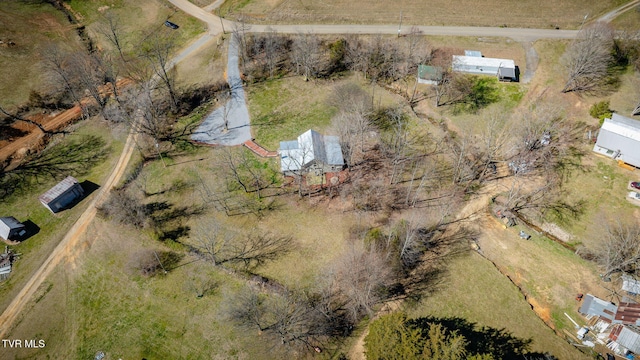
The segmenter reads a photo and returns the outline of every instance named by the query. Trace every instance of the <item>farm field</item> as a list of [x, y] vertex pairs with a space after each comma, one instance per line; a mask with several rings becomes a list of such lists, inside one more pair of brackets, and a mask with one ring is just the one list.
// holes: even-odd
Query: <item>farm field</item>
[[[610, 0], [595, 2], [583, 0], [566, 0], [561, 2], [547, 1], [542, 2], [533, 0], [519, 1], [517, 7], [509, 0], [471, 1], [454, 1], [434, 0], [419, 2], [406, 0], [390, 2], [383, 2], [371, 0], [353, 2], [341, 0], [334, 0], [318, 2], [311, 1], [277, 0], [234, 0], [225, 2], [221, 9], [222, 15], [232, 20], [241, 15], [246, 17], [248, 22], [269, 23], [315, 23], [398, 24], [402, 21], [403, 26], [419, 25], [478, 26], [501, 26], [510, 27], [575, 29], [579, 27], [585, 15], [589, 13], [589, 18], [593, 19], [626, 2], [621, 0]], [[509, 16], [496, 16], [496, 9], [504, 9], [509, 12]]]
[[[8, 0], [3, 2], [0, 8], [0, 40], [4, 42], [0, 48], [0, 85], [0, 105], [9, 108], [25, 103], [29, 98], [30, 90], [40, 90], [44, 87], [51, 86], [41, 77], [42, 65], [40, 54], [46, 47], [55, 44], [71, 47], [81, 46], [79, 38], [74, 25], [70, 24], [63, 14], [52, 6], [43, 2], [26, 2], [15, 0]], [[9, 45], [10, 40], [16, 45]]]
[[[512, 283], [488, 261], [474, 252], [451, 260], [448, 266], [447, 273], [440, 282], [440, 287], [418, 302], [406, 305], [406, 311], [410, 319], [427, 316], [441, 318], [462, 318], [481, 327], [485, 326], [504, 330], [521, 339], [532, 339], [531, 350], [542, 353], [548, 352], [560, 359], [588, 359], [588, 357], [559, 337], [537, 317], [526, 302], [517, 287]], [[519, 241], [516, 237], [513, 241]]]
[[123, 145], [124, 133], [113, 132], [103, 124], [94, 119], [73, 126], [74, 133], [64, 138], [57, 138], [43, 154], [34, 169], [54, 174], [55, 178], [41, 174], [37, 177], [31, 176], [26, 177], [27, 186], [19, 192], [2, 199], [1, 206], [4, 214], [13, 216], [22, 221], [30, 220], [40, 229], [38, 233], [20, 244], [11, 247], [14, 251], [22, 254], [21, 259], [16, 262], [10, 279], [0, 284], [0, 308], [4, 309], [58, 243], [84, 210], [95, 194], [90, 194], [73, 208], [57, 214], [52, 214], [40, 204], [37, 197], [68, 175], [74, 175], [81, 183], [88, 180], [87, 189], [100, 185], [115, 164]]
[[[520, 223], [508, 229], [488, 212], [489, 201], [509, 189], [513, 178], [506, 164], [498, 164], [506, 170], [476, 181], [485, 174], [464, 175], [462, 163], [478, 160], [462, 150], [468, 135], [472, 146], [480, 147], [492, 124], [513, 138], [523, 114], [543, 107], [571, 123], [595, 128], [598, 120], [589, 117], [589, 107], [600, 100], [611, 100], [611, 107], [627, 114], [635, 104], [635, 70], [620, 74], [620, 86], [605, 94], [560, 94], [564, 79], [560, 59], [569, 41], [538, 41], [527, 45], [496, 38], [427, 37], [430, 47], [481, 50], [485, 56], [515, 59], [522, 73], [529, 70], [525, 50], [533, 46], [539, 60], [531, 83], [502, 83], [491, 77], [473, 77], [474, 86], [486, 86], [494, 99], [471, 110], [455, 103], [435, 108], [432, 88], [417, 85], [420, 101], [410, 107], [406, 95], [414, 85], [412, 75], [394, 82], [374, 84], [360, 73], [342, 70], [323, 78], [309, 80], [284, 70], [274, 79], [244, 84], [255, 142], [269, 150], [309, 129], [332, 135], [345, 131], [336, 120], [348, 101], [334, 98], [339, 93], [372, 102], [366, 129], [356, 138], [376, 143], [370, 149], [361, 144], [362, 159], [351, 167], [347, 183], [302, 190], [306, 184], [298, 177], [282, 177], [278, 158], [260, 158], [244, 147], [201, 147], [187, 141], [189, 129], [219, 104], [211, 92], [191, 113], [171, 122], [169, 136], [142, 135], [124, 178], [83, 235], [80, 248], [59, 265], [28, 304], [10, 332], [12, 338], [46, 340], [44, 349], [3, 349], [0, 358], [45, 358], [90, 359], [106, 353], [106, 359], [262, 359], [285, 358], [365, 359], [360, 340], [372, 317], [397, 307], [412, 317], [460, 318], [479, 327], [486, 326], [531, 342], [529, 350], [571, 360], [592, 358], [568, 343], [562, 333], [576, 331], [565, 314], [583, 324], [576, 295], [590, 293], [607, 300], [618, 278], [608, 285], [601, 282], [599, 266]], [[572, 234], [570, 245], [598, 249], [607, 222], [640, 220], [640, 209], [624, 200], [628, 180], [640, 180], [638, 171], [623, 170], [612, 161], [591, 154], [591, 140], [574, 140], [576, 166], [564, 174], [560, 194], [572, 204], [583, 200], [580, 217], [558, 219], [545, 212], [540, 216]], [[347, 298], [339, 274], [349, 253], [359, 245], [385, 254], [386, 261], [363, 271], [366, 275], [386, 265], [396, 278], [372, 308], [342, 309], [338, 335], [311, 337], [299, 348], [283, 346], [290, 327], [305, 332], [299, 310], [335, 295], [341, 301]], [[22, 254], [9, 281], [0, 282], [0, 311], [5, 307], [92, 199], [86, 199], [69, 211], [53, 216], [34, 199], [56, 181], [42, 177], [32, 179], [28, 190], [0, 200], [0, 205], [18, 218], [31, 220], [41, 227], [40, 234], [13, 248]], [[488, 25], [577, 28], [586, 10], [595, 18], [623, 1], [607, 0], [601, 3], [568, 0], [552, 8], [525, 0], [515, 12], [537, 9], [541, 18], [521, 15], [504, 19], [520, 23], [489, 24], [490, 9], [467, 14], [471, 4], [418, 4], [401, 0], [392, 11], [403, 9], [403, 26], [424, 20], [429, 24]], [[228, 0], [221, 12], [229, 19], [244, 13], [254, 22], [292, 22], [383, 23], [390, 7], [384, 2], [345, 3], [340, 0], [318, 3], [284, 0]], [[69, 0], [71, 7], [87, 21], [89, 32], [99, 38], [97, 23], [105, 12], [112, 11], [123, 19], [130, 50], [150, 30], [173, 32], [160, 23], [167, 18], [181, 25], [177, 38], [183, 45], [203, 30], [202, 25], [161, 0]], [[68, 135], [56, 137], [47, 152], [69, 157], [82, 144], [89, 144], [84, 158], [61, 162], [80, 178], [99, 185], [114, 164], [128, 133], [126, 127], [93, 118], [74, 125]], [[224, 79], [225, 41], [199, 50], [175, 68], [176, 83], [180, 89], [194, 88]], [[241, 250], [245, 240], [259, 238], [286, 239], [286, 246], [263, 258], [224, 258], [230, 244]], [[424, 266], [409, 267], [398, 250], [409, 251], [412, 231], [422, 244], [418, 259]], [[262, 324], [282, 315], [289, 321], [275, 332]], [[241, 319], [236, 304], [256, 306]], [[544, 173], [526, 178], [528, 188], [535, 186]], [[331, 317], [330, 303], [322, 303], [322, 316]], [[528, 241], [517, 236], [520, 229], [533, 235]], [[344, 320], [358, 310], [362, 314], [356, 321]], [[491, 7], [507, 6], [500, 0], [491, 0]], [[277, 303], [277, 314], [263, 309]], [[259, 294], [246, 302], [250, 289]], [[396, 150], [401, 156], [386, 164]], [[205, 0], [191, 0], [198, 5], [207, 5]]]

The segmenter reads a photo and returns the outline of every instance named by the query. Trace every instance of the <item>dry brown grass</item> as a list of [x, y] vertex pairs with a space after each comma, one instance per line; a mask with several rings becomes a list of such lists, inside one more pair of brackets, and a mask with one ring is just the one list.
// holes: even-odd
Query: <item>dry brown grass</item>
[[565, 0], [560, 2], [528, 0], [515, 2], [507, 0], [488, 0], [480, 2], [470, 0], [454, 1], [441, 0], [419, 1], [402, 0], [396, 1], [384, 1], [370, 0], [356, 1], [336, 0], [322, 1], [300, 0], [260, 1], [235, 0], [226, 2], [225, 7], [234, 9], [236, 15], [242, 14], [255, 17], [251, 21], [291, 23], [362, 23], [395, 24], [399, 23], [402, 10], [402, 24], [478, 26], [497, 26], [543, 28], [553, 28], [557, 26], [564, 29], [579, 27], [586, 13], [592, 19], [621, 4], [622, 0], [587, 1], [581, 0]]

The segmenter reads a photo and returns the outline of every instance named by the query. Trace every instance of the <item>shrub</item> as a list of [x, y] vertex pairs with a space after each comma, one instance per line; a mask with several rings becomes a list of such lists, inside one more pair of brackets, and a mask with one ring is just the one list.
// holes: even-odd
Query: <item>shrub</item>
[[610, 108], [610, 101], [601, 101], [594, 104], [590, 107], [589, 113], [592, 117], [600, 120], [600, 124], [602, 124], [605, 118], [611, 118], [612, 114], [612, 110]]

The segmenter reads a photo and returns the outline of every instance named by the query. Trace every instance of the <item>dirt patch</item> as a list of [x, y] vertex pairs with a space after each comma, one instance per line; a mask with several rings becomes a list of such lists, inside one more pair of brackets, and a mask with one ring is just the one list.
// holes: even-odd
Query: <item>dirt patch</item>
[[530, 297], [527, 297], [527, 300], [532, 307], [533, 311], [537, 314], [540, 319], [544, 321], [547, 325], [553, 329], [555, 329], [555, 326], [551, 320], [551, 309], [547, 306], [543, 305], [534, 298]]

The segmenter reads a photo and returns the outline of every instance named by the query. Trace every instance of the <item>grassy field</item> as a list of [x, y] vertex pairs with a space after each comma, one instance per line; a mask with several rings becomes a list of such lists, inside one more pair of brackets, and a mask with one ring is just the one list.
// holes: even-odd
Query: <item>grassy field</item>
[[223, 6], [223, 14], [228, 13], [229, 19], [241, 14], [250, 17], [250, 21], [263, 22], [304, 23], [363, 23], [398, 24], [402, 15], [402, 24], [480, 26], [497, 26], [543, 28], [579, 28], [585, 14], [593, 19], [626, 2], [621, 0], [592, 1], [578, 0], [566, 0], [561, 2], [526, 0], [515, 5], [509, 0], [493, 0], [480, 3], [469, 0], [452, 2], [444, 0], [433, 0], [426, 2], [420, 2], [405, 0], [390, 2], [383, 2], [372, 0], [354, 2], [341, 0], [333, 0], [320, 2], [307, 0], [234, 0], [225, 2]]
[[[10, 107], [24, 103], [28, 100], [31, 89], [40, 89], [46, 84], [43, 78], [39, 76], [41, 63], [39, 55], [44, 46], [51, 44], [66, 44], [70, 46], [79, 46], [79, 40], [74, 27], [69, 23], [63, 14], [52, 6], [43, 2], [29, 2], [14, 0], [2, 1], [0, 9], [0, 38], [5, 44], [0, 47], [0, 91], [0, 105]], [[13, 41], [16, 46], [7, 46], [9, 41]]]
[[612, 21], [612, 25], [619, 30], [629, 30], [631, 31], [636, 30], [640, 30], [640, 7], [636, 6], [635, 8], [624, 13]]
[[472, 253], [449, 261], [447, 274], [443, 280], [440, 288], [419, 302], [408, 306], [407, 310], [410, 317], [414, 318], [426, 316], [443, 317], [460, 317], [477, 324], [478, 327], [487, 326], [499, 329], [504, 329], [520, 339], [533, 339], [530, 351], [549, 352], [559, 359], [588, 359], [582, 353], [558, 337], [533, 313], [517, 288], [489, 262], [477, 254]]
[[[160, 0], [145, 0], [141, 1], [127, 0], [88, 0], [68, 0], [67, 2], [77, 14], [81, 15], [81, 22], [87, 25], [92, 37], [105, 47], [111, 46], [104, 39], [98, 30], [99, 24], [105, 22], [104, 16], [108, 13], [115, 15], [124, 35], [125, 48], [132, 50], [152, 32], [165, 32], [174, 34], [177, 38], [178, 45], [183, 45], [197, 34], [202, 33], [205, 29], [204, 25], [199, 21], [174, 8], [169, 2]], [[163, 25], [163, 22], [168, 19], [180, 26], [179, 30], [172, 30]]]
[[17, 252], [22, 254], [20, 258], [15, 264], [12, 274], [8, 280], [0, 283], [0, 309], [4, 309], [24, 284], [45, 259], [84, 210], [95, 194], [90, 195], [71, 209], [57, 214], [52, 214], [38, 202], [38, 196], [67, 175], [75, 175], [80, 182], [87, 181], [99, 185], [111, 169], [117, 159], [123, 145], [122, 138], [114, 139], [110, 136], [110, 130], [104, 125], [95, 120], [88, 120], [79, 124], [76, 131], [55, 143], [44, 153], [60, 151], [65, 152], [71, 151], [68, 145], [72, 143], [84, 142], [92, 138], [96, 146], [84, 151], [92, 151], [86, 156], [96, 156], [98, 160], [95, 166], [91, 167], [90, 162], [75, 163], [65, 163], [64, 156], [56, 157], [53, 165], [43, 171], [53, 170], [58, 166], [65, 167], [70, 170], [53, 179], [41, 174], [38, 181], [31, 183], [23, 193], [13, 195], [0, 203], [3, 211], [3, 215], [11, 215], [22, 221], [30, 220], [40, 228], [40, 232], [20, 244], [12, 247]]

